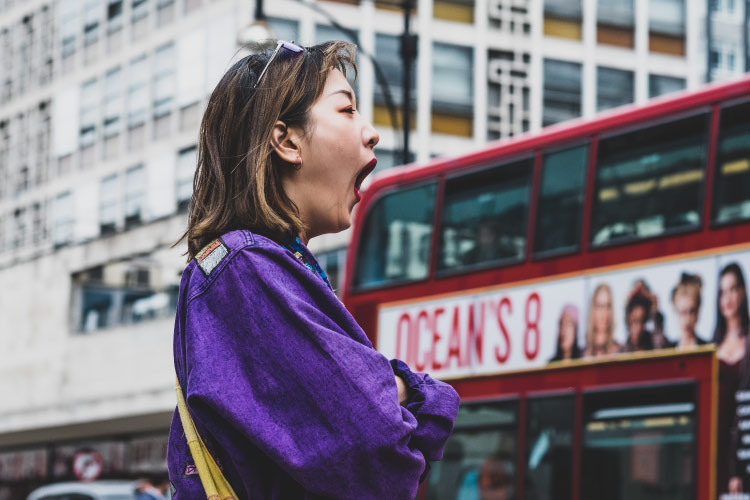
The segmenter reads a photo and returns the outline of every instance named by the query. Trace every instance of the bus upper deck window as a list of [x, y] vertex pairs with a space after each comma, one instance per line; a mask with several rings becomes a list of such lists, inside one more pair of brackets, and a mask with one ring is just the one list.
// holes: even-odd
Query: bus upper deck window
[[446, 180], [445, 192], [441, 225], [438, 269], [443, 270], [508, 261], [517, 261], [523, 259], [525, 253], [527, 220], [532, 159], [523, 160]]
[[720, 223], [736, 220], [750, 219], [750, 118], [750, 102], [745, 102], [721, 110], [719, 137], [716, 161], [715, 194], [713, 212], [713, 220]]
[[534, 251], [535, 255], [577, 249], [579, 245], [584, 195], [588, 146], [583, 145], [545, 154], [544, 158], [534, 241]]
[[708, 127], [708, 113], [697, 115], [599, 140], [598, 159], [591, 225], [591, 241], [595, 246], [612, 242], [657, 236], [666, 232], [700, 226], [702, 195], [706, 158]]
[[389, 283], [425, 279], [428, 274], [436, 187], [435, 183], [419, 187], [405, 189], [386, 195], [374, 203], [368, 213], [361, 234], [361, 241], [358, 249], [354, 280], [354, 286], [358, 288], [370, 288]]

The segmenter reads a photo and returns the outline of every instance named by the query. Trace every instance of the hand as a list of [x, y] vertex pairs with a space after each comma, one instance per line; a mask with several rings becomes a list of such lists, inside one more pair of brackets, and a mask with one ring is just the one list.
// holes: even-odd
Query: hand
[[398, 375], [395, 375], [395, 379], [398, 391], [398, 401], [400, 405], [404, 405], [408, 398], [408, 392], [404, 382]]
[[742, 493], [742, 481], [740, 477], [734, 477], [730, 478], [728, 486], [728, 493], [733, 494], [738, 494]]

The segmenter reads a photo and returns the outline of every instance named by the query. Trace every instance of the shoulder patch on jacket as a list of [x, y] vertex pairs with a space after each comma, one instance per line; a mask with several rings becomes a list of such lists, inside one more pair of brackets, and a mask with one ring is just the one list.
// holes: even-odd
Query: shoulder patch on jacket
[[207, 278], [210, 274], [229, 253], [229, 249], [220, 238], [217, 238], [202, 249], [195, 257], [198, 266]]

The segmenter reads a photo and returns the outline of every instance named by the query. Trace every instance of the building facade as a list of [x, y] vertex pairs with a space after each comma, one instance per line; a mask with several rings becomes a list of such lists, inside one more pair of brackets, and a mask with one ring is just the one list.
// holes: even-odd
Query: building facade
[[[210, 91], [229, 64], [244, 53], [237, 43], [241, 32], [253, 23], [254, 4], [240, 0], [0, 0], [0, 284], [0, 500], [21, 498], [36, 485], [81, 476], [75, 457], [94, 455], [100, 477], [131, 477], [165, 470], [166, 433], [174, 406], [171, 348], [174, 311], [185, 247], [172, 247], [184, 228], [196, 159], [197, 128]], [[417, 162], [464, 153], [491, 141], [537, 131], [542, 127], [683, 89], [695, 89], [709, 80], [731, 79], [748, 70], [746, 0], [415, 0], [411, 27], [418, 37], [411, 92], [411, 155]], [[403, 138], [394, 128], [373, 60], [377, 60], [400, 114], [402, 77], [399, 41], [404, 16], [391, 0], [317, 1], [318, 11], [302, 0], [265, 1], [265, 13], [274, 36], [307, 44], [348, 37], [332, 26], [327, 14], [358, 35], [359, 47], [358, 110], [381, 130], [378, 170], [397, 165]], [[310, 244], [335, 283], [340, 282], [348, 233], [318, 237]]]

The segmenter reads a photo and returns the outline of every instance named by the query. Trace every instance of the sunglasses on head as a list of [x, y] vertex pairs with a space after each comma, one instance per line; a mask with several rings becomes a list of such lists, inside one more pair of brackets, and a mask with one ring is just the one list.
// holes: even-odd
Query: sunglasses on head
[[300, 53], [304, 51], [303, 48], [291, 42], [280, 40], [277, 43], [277, 44], [275, 49], [269, 58], [266, 64], [258, 77], [254, 86], [254, 89], [256, 89], [261, 81], [261, 80], [272, 62], [276, 57], [282, 49], [289, 51], [292, 55]]

